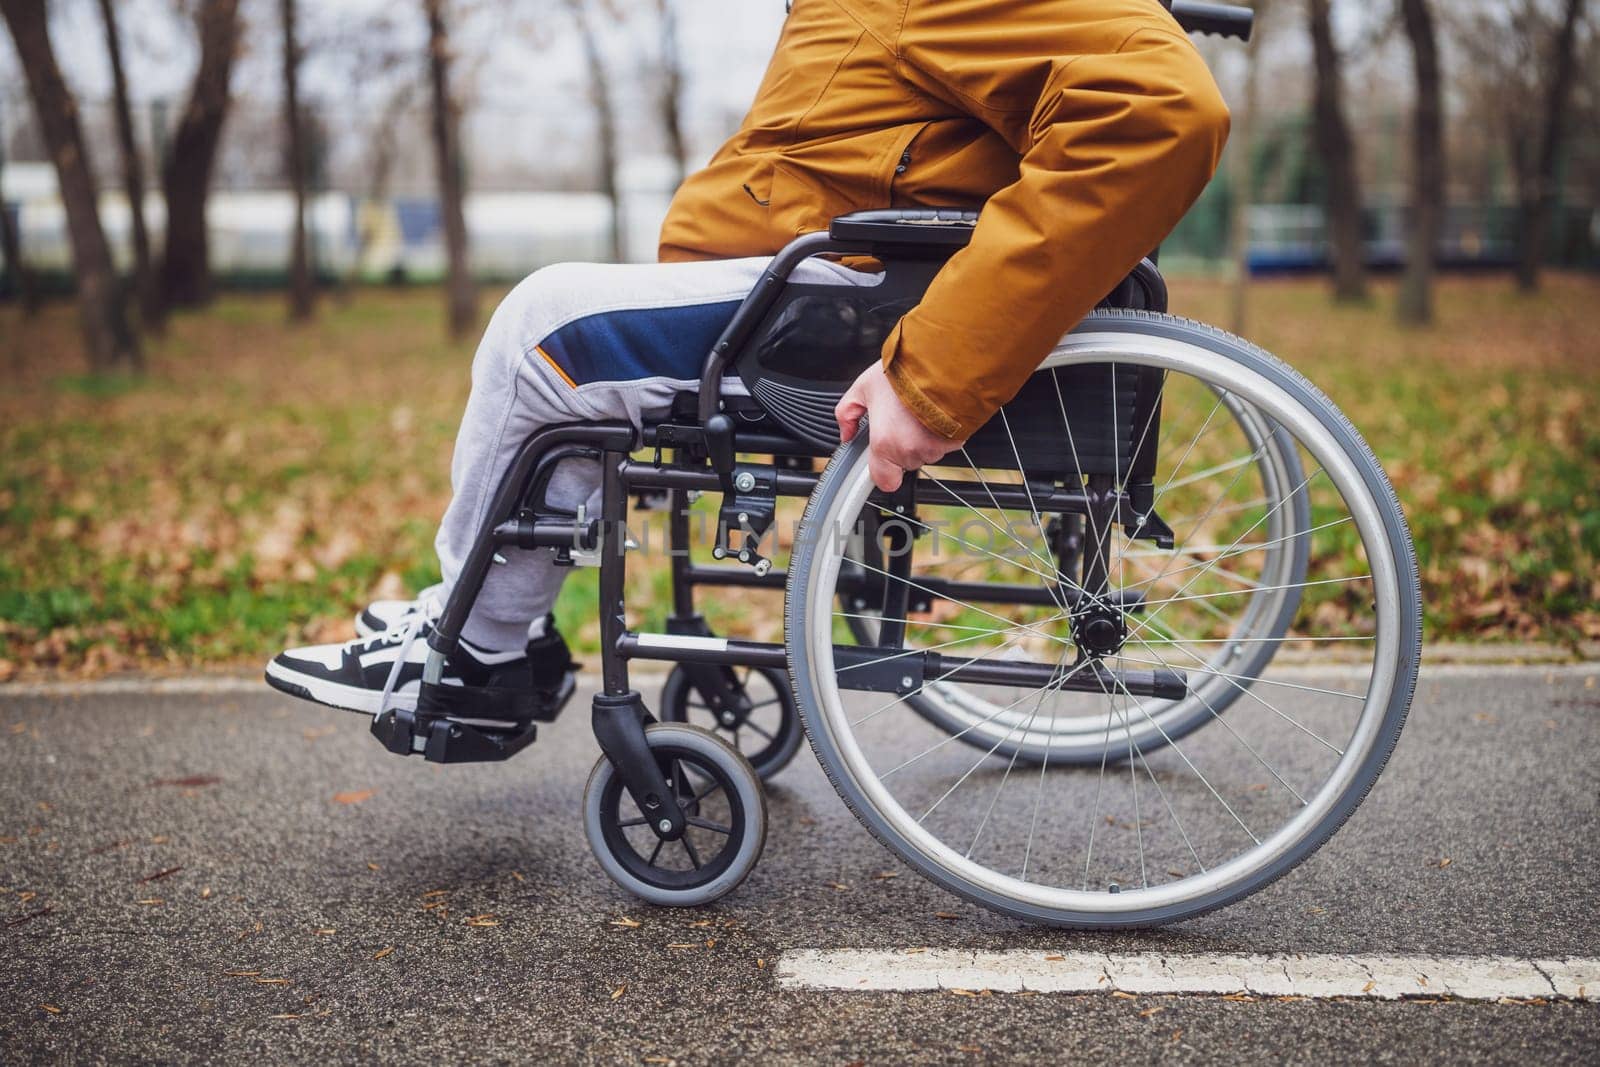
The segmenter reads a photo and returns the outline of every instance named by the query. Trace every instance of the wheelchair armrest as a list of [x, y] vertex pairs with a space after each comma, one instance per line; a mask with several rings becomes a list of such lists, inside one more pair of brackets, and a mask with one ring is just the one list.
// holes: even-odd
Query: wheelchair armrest
[[978, 211], [947, 208], [892, 208], [862, 211], [835, 218], [831, 221], [829, 232], [833, 239], [846, 242], [865, 242], [872, 245], [901, 246], [920, 246], [956, 250], [968, 244], [978, 217]]

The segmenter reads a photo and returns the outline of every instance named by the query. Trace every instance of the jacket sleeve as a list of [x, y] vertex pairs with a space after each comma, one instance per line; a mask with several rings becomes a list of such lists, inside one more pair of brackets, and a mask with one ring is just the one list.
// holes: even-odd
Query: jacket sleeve
[[1114, 0], [1093, 4], [1033, 0], [1019, 5], [968, 0], [911, 0], [901, 39], [901, 73], [925, 91], [936, 94], [994, 127], [1021, 155], [1019, 179], [993, 195], [983, 208], [970, 243], [940, 271], [920, 305], [907, 314], [884, 344], [883, 365], [898, 395], [929, 429], [958, 440], [971, 434], [1017, 391], [1054, 344], [1169, 233], [1215, 172], [1228, 131], [1228, 113], [1206, 65], [1182, 31], [1149, 0]]

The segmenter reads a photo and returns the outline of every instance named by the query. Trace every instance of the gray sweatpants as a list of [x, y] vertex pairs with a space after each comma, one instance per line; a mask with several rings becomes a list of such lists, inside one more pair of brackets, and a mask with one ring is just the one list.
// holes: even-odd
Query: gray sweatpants
[[[562, 264], [541, 269], [521, 282], [496, 309], [473, 361], [471, 392], [458, 435], [451, 470], [453, 495], [435, 541], [446, 589], [453, 588], [502, 476], [523, 440], [540, 428], [561, 423], [626, 419], [638, 426], [648, 415], [668, 408], [675, 393], [696, 388], [703, 360], [768, 261], [763, 258], [666, 264]], [[566, 571], [553, 565], [551, 550], [507, 550], [505, 564], [492, 566], [462, 636], [489, 651], [520, 648], [528, 638], [530, 623], [550, 611]], [[599, 468], [594, 462], [568, 461], [551, 481], [550, 503], [570, 509], [583, 502], [598, 516]], [[877, 279], [828, 261], [809, 260], [793, 275], [796, 281], [850, 285], [869, 284]], [[730, 379], [728, 392], [742, 392], [742, 385]]]

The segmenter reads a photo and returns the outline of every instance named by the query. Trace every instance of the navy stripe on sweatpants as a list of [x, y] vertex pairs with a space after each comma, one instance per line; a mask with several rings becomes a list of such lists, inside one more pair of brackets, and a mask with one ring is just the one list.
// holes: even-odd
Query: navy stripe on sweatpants
[[742, 302], [736, 300], [716, 303], [605, 311], [571, 321], [543, 339], [539, 346], [576, 385], [663, 377], [690, 380], [699, 378], [706, 357]]

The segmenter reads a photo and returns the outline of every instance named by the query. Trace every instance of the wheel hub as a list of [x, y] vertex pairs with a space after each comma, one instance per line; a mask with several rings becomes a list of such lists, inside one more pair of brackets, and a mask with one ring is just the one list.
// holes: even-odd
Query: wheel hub
[[1072, 621], [1072, 634], [1075, 642], [1084, 654], [1099, 657], [1111, 656], [1120, 652], [1127, 638], [1127, 628], [1124, 615], [1119, 611], [1104, 607], [1093, 607], [1074, 615]]

